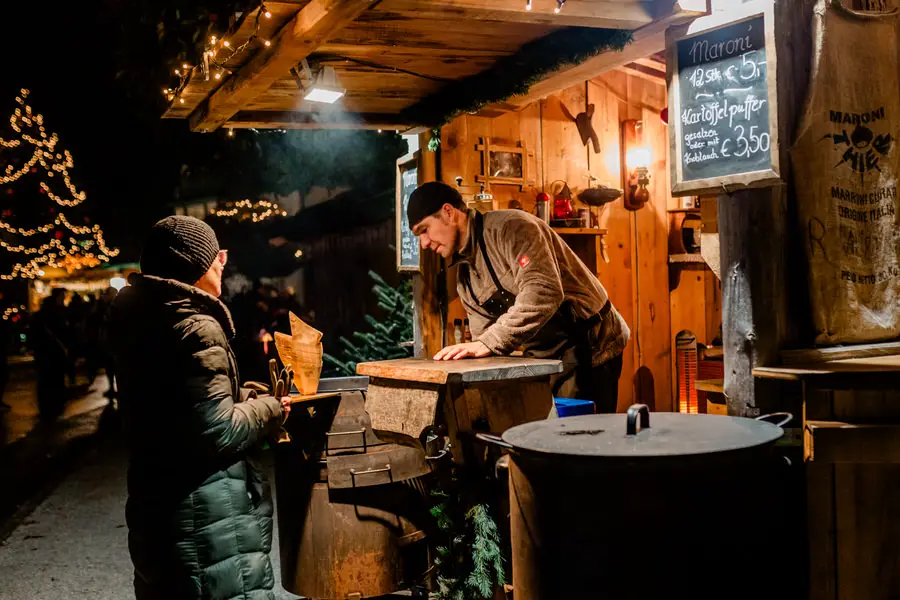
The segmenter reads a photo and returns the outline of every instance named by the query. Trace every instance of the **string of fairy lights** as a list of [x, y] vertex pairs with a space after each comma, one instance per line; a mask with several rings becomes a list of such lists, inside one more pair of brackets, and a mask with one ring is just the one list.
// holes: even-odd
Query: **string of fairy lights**
[[[253, 48], [269, 48], [273, 45], [271, 40], [260, 36], [260, 24], [263, 19], [272, 19], [272, 13], [262, 2], [259, 7], [250, 13], [254, 21], [254, 30], [247, 40], [235, 47], [227, 37], [220, 38], [216, 35], [211, 36], [199, 62], [200, 72], [206, 82], [212, 79], [219, 81], [226, 74], [230, 75], [234, 73], [225, 65], [229, 62], [233, 61], [245, 52]], [[174, 69], [174, 75], [180, 78], [179, 85], [175, 88], [168, 87], [163, 89], [163, 93], [170, 103], [178, 102], [184, 105], [185, 101], [181, 95], [193, 71], [193, 67], [185, 62], [180, 67]]]
[[[14, 265], [10, 273], [0, 274], [0, 280], [12, 280], [18, 277], [33, 279], [42, 276], [46, 267], [64, 268], [69, 272], [106, 262], [119, 254], [119, 250], [107, 246], [100, 225], [76, 226], [60, 211], [51, 222], [32, 228], [16, 227], [0, 218], [0, 229], [8, 235], [26, 238], [53, 232], [54, 237], [44, 243], [32, 244], [0, 238], [0, 248], [12, 254], [25, 255], [28, 259]], [[35, 149], [25, 161], [23, 157], [21, 169], [12, 160], [3, 168], [0, 186], [10, 186], [28, 175], [40, 175], [41, 171], [49, 180], [57, 177], [62, 180], [68, 193], [65, 197], [55, 193], [45, 180], [38, 182], [39, 192], [61, 207], [75, 207], [85, 202], [86, 194], [76, 188], [69, 175], [69, 170], [75, 164], [69, 151], [58, 151], [56, 147], [59, 141], [57, 134], [46, 132], [43, 115], [35, 114], [26, 101], [30, 91], [23, 88], [15, 100], [18, 105], [10, 119], [10, 129], [19, 135], [17, 140], [0, 137], [0, 148], [19, 152], [27, 151], [29, 145]], [[3, 216], [11, 215], [13, 211], [5, 210]], [[11, 186], [6, 193], [14, 194]]]
[[261, 222], [272, 217], [287, 217], [287, 212], [281, 209], [277, 202], [271, 202], [264, 200], [259, 200], [255, 202], [246, 199], [234, 203], [230, 202], [226, 204], [226, 208], [222, 209], [214, 209], [210, 211], [210, 215], [225, 219], [235, 219], [239, 221], [251, 220], [255, 223]]
[[[247, 40], [236, 46], [231, 43], [226, 34], [222, 37], [211, 35], [199, 61], [200, 72], [205, 81], [212, 79], [218, 81], [222, 79], [224, 75], [234, 74], [226, 65], [248, 50], [255, 48], [259, 49], [272, 48], [273, 40], [260, 36], [260, 24], [264, 19], [272, 19], [272, 14], [263, 1], [256, 9], [248, 12], [254, 20], [254, 30]], [[170, 104], [177, 102], [185, 105], [185, 99], [182, 94], [192, 75], [194, 68], [191, 64], [184, 62], [173, 70], [175, 76], [179, 77], [179, 84], [175, 87], [166, 87], [162, 89], [162, 93]], [[552, 11], [556, 14], [560, 14], [566, 5], [567, 0], [551, 0], [556, 5]], [[534, 9], [534, 0], [525, 0], [525, 8], [528, 12]], [[233, 131], [229, 130], [229, 136], [233, 136]]]

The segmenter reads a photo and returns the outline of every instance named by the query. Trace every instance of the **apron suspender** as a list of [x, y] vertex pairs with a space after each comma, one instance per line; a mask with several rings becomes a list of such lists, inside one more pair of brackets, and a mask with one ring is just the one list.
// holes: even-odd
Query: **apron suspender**
[[[487, 269], [496, 288], [498, 293], [504, 294], [512, 296], [501, 284], [488, 254], [483, 235], [483, 222], [484, 218], [481, 213], [476, 212], [473, 228], [473, 235], [475, 235], [478, 245], [484, 257]], [[469, 269], [473, 268], [469, 264], [465, 276], [465, 283], [475, 304], [479, 304], [471, 284]]]

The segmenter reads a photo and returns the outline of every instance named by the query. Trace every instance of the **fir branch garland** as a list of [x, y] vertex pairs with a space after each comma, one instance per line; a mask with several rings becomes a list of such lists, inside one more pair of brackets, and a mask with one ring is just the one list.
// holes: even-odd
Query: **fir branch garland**
[[453, 83], [402, 112], [401, 118], [407, 122], [436, 127], [444, 125], [460, 114], [476, 112], [488, 104], [504, 101], [514, 96], [526, 94], [530, 87], [548, 75], [568, 65], [577, 65], [605, 51], [621, 51], [632, 39], [632, 31], [573, 27], [560, 30], [526, 44], [514, 55], [499, 59], [492, 68]]

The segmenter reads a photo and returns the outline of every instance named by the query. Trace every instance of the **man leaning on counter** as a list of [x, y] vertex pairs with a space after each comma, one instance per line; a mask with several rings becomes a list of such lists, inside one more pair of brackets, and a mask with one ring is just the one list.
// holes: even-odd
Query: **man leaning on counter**
[[409, 198], [407, 214], [412, 232], [418, 237], [421, 248], [431, 250], [458, 267], [457, 291], [469, 318], [473, 337], [472, 342], [448, 346], [435, 355], [434, 360], [454, 360], [511, 354], [519, 349], [527, 357], [561, 360], [565, 369], [551, 381], [554, 396], [594, 401], [598, 414], [616, 411], [618, 383], [622, 368], [622, 355], [630, 334], [628, 326], [610, 301], [603, 285], [562, 239], [546, 222], [521, 210], [496, 210], [484, 214], [467, 209], [460, 193], [449, 185], [439, 182], [431, 182], [418, 187]]

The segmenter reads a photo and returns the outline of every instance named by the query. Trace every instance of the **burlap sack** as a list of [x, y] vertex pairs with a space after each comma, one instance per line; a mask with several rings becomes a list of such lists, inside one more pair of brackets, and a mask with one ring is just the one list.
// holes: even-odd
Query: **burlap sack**
[[880, 341], [900, 337], [900, 232], [900, 207], [897, 195], [897, 177], [900, 167], [896, 145], [900, 120], [900, 91], [896, 10], [886, 13], [857, 13], [829, 0], [820, 0], [815, 12], [814, 59], [809, 92], [797, 142], [792, 150], [799, 213], [810, 269], [810, 296], [817, 344], [856, 343]]

